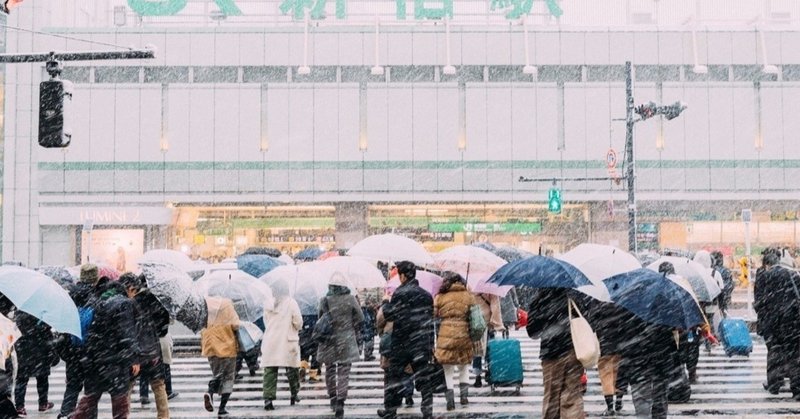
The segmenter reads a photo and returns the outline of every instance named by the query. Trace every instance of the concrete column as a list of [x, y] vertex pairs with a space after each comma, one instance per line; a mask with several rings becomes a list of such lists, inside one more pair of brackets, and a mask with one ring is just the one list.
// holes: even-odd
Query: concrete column
[[368, 204], [361, 202], [335, 203], [335, 236], [336, 248], [343, 249], [347, 249], [368, 235]]

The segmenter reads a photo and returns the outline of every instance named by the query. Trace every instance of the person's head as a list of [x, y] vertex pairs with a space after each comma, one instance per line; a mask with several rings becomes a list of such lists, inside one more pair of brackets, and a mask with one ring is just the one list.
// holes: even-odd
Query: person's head
[[416, 266], [413, 262], [407, 261], [401, 261], [396, 264], [398, 275], [401, 283], [403, 284], [416, 278]]
[[440, 289], [440, 293], [447, 293], [454, 284], [459, 283], [466, 286], [466, 282], [463, 277], [459, 274], [454, 272], [447, 271], [442, 274], [443, 281]]
[[335, 295], [350, 294], [350, 282], [347, 277], [338, 271], [333, 273], [329, 281], [329, 290], [330, 294]]
[[660, 264], [658, 268], [658, 272], [667, 275], [675, 274], [675, 270], [674, 266], [671, 262], [665, 261]]
[[716, 250], [712, 252], [711, 253], [712, 267], [719, 267], [723, 266], [724, 262], [724, 257], [721, 251]]
[[693, 257], [693, 261], [700, 263], [704, 268], [711, 268], [713, 265], [711, 256], [709, 252], [705, 250], [698, 250]]
[[289, 288], [287, 283], [283, 280], [277, 280], [269, 284], [273, 295], [277, 299], [281, 299], [285, 297], [289, 296]]
[[93, 286], [97, 284], [99, 280], [99, 271], [97, 266], [93, 264], [86, 264], [81, 267], [80, 276], [80, 282], [88, 284]]
[[99, 291], [101, 298], [108, 298], [116, 295], [125, 296], [127, 292], [125, 286], [117, 281], [110, 280], [110, 278], [104, 276], [101, 277], [96, 286]]
[[774, 266], [779, 264], [781, 257], [781, 253], [779, 249], [772, 247], [768, 247], [762, 251], [762, 262], [764, 266], [769, 267]]
[[144, 288], [143, 278], [140, 277], [130, 272], [126, 272], [119, 277], [118, 282], [125, 287], [127, 295], [131, 298], [140, 292], [142, 288]]

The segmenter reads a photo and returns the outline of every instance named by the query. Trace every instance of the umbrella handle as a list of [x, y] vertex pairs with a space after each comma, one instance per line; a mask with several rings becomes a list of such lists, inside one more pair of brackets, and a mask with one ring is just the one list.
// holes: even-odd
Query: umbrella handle
[[467, 267], [465, 281], [469, 281], [468, 280], [470, 269], [470, 264], [468, 261]]

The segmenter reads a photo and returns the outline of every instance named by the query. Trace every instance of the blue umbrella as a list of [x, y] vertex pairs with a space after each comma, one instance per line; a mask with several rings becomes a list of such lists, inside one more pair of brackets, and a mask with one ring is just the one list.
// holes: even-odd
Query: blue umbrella
[[585, 276], [580, 270], [568, 263], [554, 258], [542, 256], [533, 256], [506, 264], [496, 271], [488, 281], [500, 285], [526, 286], [536, 288], [562, 288], [575, 289], [590, 296], [602, 301], [610, 301], [607, 291], [601, 281], [594, 282]]
[[76, 307], [69, 295], [57, 282], [41, 273], [25, 268], [13, 266], [1, 266], [0, 271], [0, 292], [8, 298], [18, 309], [34, 316], [50, 326], [57, 331], [70, 334], [81, 338], [79, 315]]
[[518, 249], [514, 247], [508, 246], [504, 246], [495, 249], [493, 252], [494, 254], [508, 262], [513, 262], [518, 260], [527, 258], [533, 256], [533, 254], [529, 252]]
[[661, 274], [649, 269], [637, 269], [604, 280], [613, 302], [629, 311], [646, 322], [675, 328], [686, 329], [705, 323], [706, 321], [697, 303], [689, 292], [678, 284]]
[[285, 264], [276, 258], [266, 255], [247, 254], [238, 256], [236, 260], [238, 269], [243, 271], [257, 278], [265, 274], [275, 268]]
[[324, 252], [317, 247], [309, 247], [297, 253], [294, 257], [294, 259], [304, 261], [312, 261], [318, 259]]

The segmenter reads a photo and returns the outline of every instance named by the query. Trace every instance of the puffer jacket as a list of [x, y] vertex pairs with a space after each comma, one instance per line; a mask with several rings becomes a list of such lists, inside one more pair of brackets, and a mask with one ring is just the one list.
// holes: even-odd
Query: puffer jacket
[[437, 295], [434, 301], [434, 316], [441, 321], [437, 337], [435, 356], [438, 363], [445, 365], [464, 365], [472, 362], [473, 354], [473, 347], [469, 332], [469, 316], [470, 306], [476, 303], [474, 298], [462, 283], [454, 283], [448, 291]]

